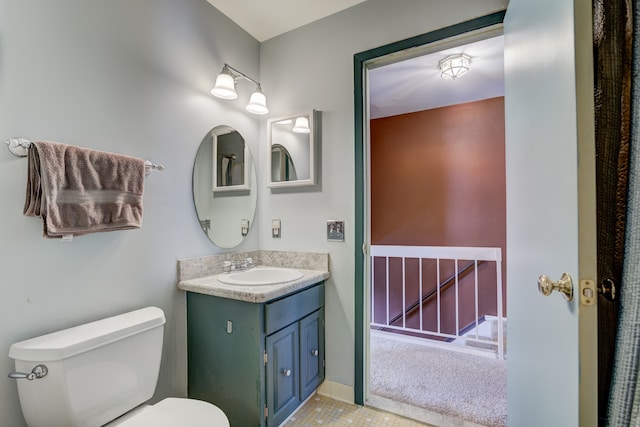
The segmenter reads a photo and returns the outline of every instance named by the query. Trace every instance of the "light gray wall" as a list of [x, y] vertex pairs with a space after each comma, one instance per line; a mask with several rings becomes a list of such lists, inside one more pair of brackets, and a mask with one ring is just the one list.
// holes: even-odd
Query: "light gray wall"
[[[504, 9], [508, 0], [459, 0], [453, 1], [431, 0], [370, 0], [345, 11], [267, 41], [261, 47], [261, 82], [270, 103], [270, 114], [276, 117], [306, 111], [313, 108], [321, 111], [322, 134], [321, 139], [321, 184], [315, 188], [291, 192], [262, 190], [261, 224], [269, 224], [272, 218], [280, 218], [282, 222], [282, 239], [271, 239], [269, 227], [261, 227], [261, 249], [319, 251], [329, 251], [332, 276], [326, 287], [326, 334], [327, 380], [353, 387], [354, 373], [354, 257], [357, 249], [354, 245], [354, 139], [353, 54]], [[345, 221], [345, 243], [326, 242], [325, 228], [328, 219], [341, 219]], [[267, 142], [261, 143], [261, 158], [266, 158]], [[262, 180], [268, 179], [268, 171], [264, 170]]]
[[[202, 138], [216, 125], [230, 124], [242, 133], [255, 154], [258, 149], [259, 120], [243, 110], [253, 87], [238, 83], [239, 100], [222, 102], [208, 93], [225, 61], [252, 76], [259, 77], [259, 43], [203, 0], [146, 0], [124, 1], [84, 0], [0, 0], [0, 140], [19, 136], [35, 139], [45, 139], [136, 156], [166, 165], [166, 170], [149, 175], [145, 185], [143, 226], [141, 230], [110, 232], [79, 237], [68, 243], [43, 239], [41, 220], [21, 215], [25, 197], [27, 160], [12, 156], [2, 143], [0, 150], [0, 426], [13, 427], [23, 426], [15, 381], [5, 377], [14, 365], [7, 355], [12, 342], [147, 305], [161, 306], [167, 317], [162, 370], [157, 396], [186, 394], [186, 352], [184, 332], [184, 295], [176, 291], [176, 259], [219, 253], [198, 226], [191, 195], [191, 172], [195, 154]], [[256, 249], [259, 243], [256, 231], [240, 249]]]
[[[236, 250], [265, 249], [329, 251], [333, 276], [327, 287], [327, 379], [349, 386], [353, 385], [354, 292], [353, 285], [354, 164], [353, 141], [353, 54], [504, 8], [507, 0], [400, 0], [372, 0], [269, 41], [261, 45], [203, 0], [141, 0], [122, 2], [91, 0], [0, 0], [0, 140], [17, 136], [58, 141], [145, 158], [166, 165], [164, 172], [155, 172], [146, 180], [143, 229], [83, 236], [68, 243], [43, 239], [41, 221], [22, 216], [27, 160], [16, 158], [0, 146], [0, 272], [0, 376], [14, 367], [7, 355], [11, 342], [151, 304], [164, 308], [167, 319], [163, 363], [157, 397], [186, 394], [186, 362], [184, 328], [184, 295], [175, 291], [176, 259], [219, 253], [199, 228], [191, 197], [191, 166], [200, 141], [215, 125], [228, 124], [241, 131], [255, 156], [259, 182], [258, 216], [247, 241]], [[208, 94], [224, 61], [262, 82], [273, 117], [316, 108], [322, 111], [322, 125], [320, 186], [299, 191], [271, 191], [265, 187], [270, 172], [260, 166], [267, 162], [266, 118], [259, 121], [244, 111], [244, 99], [225, 103]], [[14, 380], [0, 380], [0, 426], [24, 426]], [[325, 220], [346, 219], [346, 243], [328, 243], [325, 239]], [[282, 218], [282, 238], [274, 241], [267, 226], [272, 218]], [[251, 86], [239, 83], [240, 98], [249, 97]]]

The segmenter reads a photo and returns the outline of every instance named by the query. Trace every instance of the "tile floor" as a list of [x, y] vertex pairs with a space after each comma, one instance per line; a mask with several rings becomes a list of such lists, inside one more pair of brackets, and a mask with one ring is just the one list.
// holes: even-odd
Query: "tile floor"
[[431, 425], [418, 422], [401, 416], [388, 413], [372, 408], [359, 406], [315, 394], [289, 418], [286, 422], [281, 425], [284, 427], [336, 426], [355, 427], [363, 426], [382, 427], [432, 427]]

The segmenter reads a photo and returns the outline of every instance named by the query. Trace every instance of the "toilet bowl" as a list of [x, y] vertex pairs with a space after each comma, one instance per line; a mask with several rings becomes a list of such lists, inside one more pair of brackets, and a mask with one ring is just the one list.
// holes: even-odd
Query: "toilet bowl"
[[223, 426], [228, 427], [229, 423], [225, 414], [217, 407], [209, 403], [193, 399], [175, 398], [167, 398], [153, 405], [146, 406], [132, 416], [125, 415], [104, 426], [107, 427], [170, 427]]
[[149, 307], [15, 343], [10, 348], [9, 357], [14, 359], [16, 371], [8, 375], [18, 381], [18, 390], [22, 412], [29, 427], [177, 427], [229, 427], [229, 422], [222, 410], [208, 402], [183, 398], [166, 398], [152, 405], [144, 404], [154, 395], [160, 364], [165, 319], [163, 311], [156, 307]]

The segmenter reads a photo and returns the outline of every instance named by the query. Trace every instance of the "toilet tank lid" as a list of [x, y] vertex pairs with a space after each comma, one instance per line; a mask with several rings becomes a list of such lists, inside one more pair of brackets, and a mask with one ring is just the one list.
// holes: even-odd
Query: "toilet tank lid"
[[9, 357], [16, 360], [40, 362], [61, 360], [122, 339], [135, 334], [163, 325], [165, 321], [164, 313], [160, 308], [154, 307], [145, 308], [84, 324], [67, 329], [51, 333], [12, 344], [9, 351]]

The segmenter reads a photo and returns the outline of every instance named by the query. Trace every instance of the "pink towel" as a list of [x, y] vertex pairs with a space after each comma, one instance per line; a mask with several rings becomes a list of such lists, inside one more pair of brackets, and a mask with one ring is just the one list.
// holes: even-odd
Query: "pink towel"
[[140, 228], [142, 223], [142, 207], [145, 172], [144, 160], [127, 156], [82, 148], [76, 146], [44, 141], [36, 141], [31, 144], [28, 153], [28, 165], [27, 188], [24, 214], [28, 216], [39, 216], [43, 219], [44, 236], [50, 238], [59, 238], [69, 235], [81, 235], [96, 232]]

